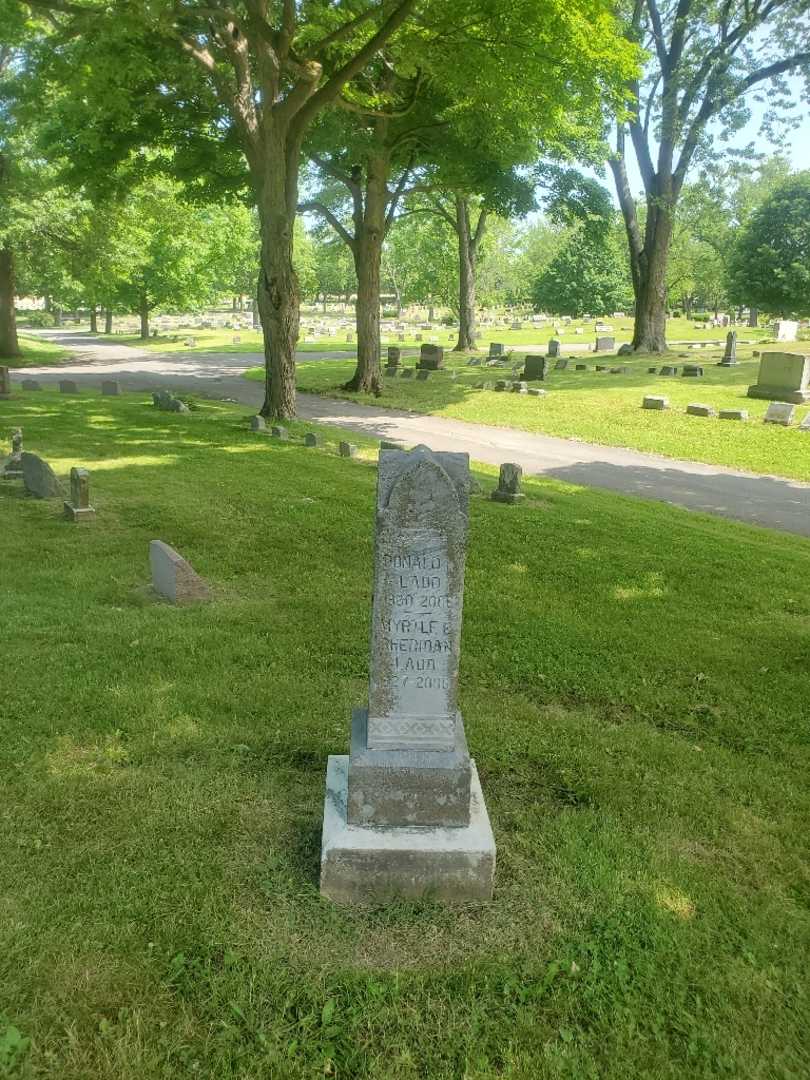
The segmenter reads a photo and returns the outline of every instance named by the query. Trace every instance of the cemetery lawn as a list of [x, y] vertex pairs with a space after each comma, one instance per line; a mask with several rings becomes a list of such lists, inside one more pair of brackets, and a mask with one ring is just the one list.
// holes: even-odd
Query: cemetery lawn
[[[26, 1080], [250, 1080], [328, 1076], [353, 1080], [543, 1078], [796, 1078], [810, 1075], [810, 861], [810, 734], [807, 723], [810, 694], [810, 545], [807, 540], [552, 481], [528, 481], [526, 503], [512, 508], [488, 501], [494, 471], [477, 473], [485, 494], [472, 497], [460, 698], [499, 848], [495, 899], [451, 911], [425, 902], [369, 910], [336, 907], [317, 893], [326, 756], [347, 751], [350, 709], [366, 697], [375, 469], [369, 442], [360, 461], [249, 433], [246, 410], [207, 401], [187, 416], [156, 412], [145, 395], [63, 397], [46, 391], [0, 403], [0, 430], [23, 426], [26, 449], [42, 454], [62, 476], [75, 464], [89, 467], [97, 521], [80, 527], [60, 519], [60, 504], [25, 498], [17, 482], [0, 485], [3, 658], [0, 710], [0, 1076]], [[148, 589], [148, 542], [156, 537], [173, 544], [212, 585], [216, 602], [180, 610], [153, 600]]]
[[[542, 398], [475, 388], [478, 382], [520, 377], [508, 368], [469, 368], [466, 356], [445, 353], [445, 368], [458, 372], [455, 381], [446, 373], [432, 373], [426, 381], [386, 377], [382, 395], [377, 398], [341, 390], [355, 369], [353, 360], [300, 360], [296, 368], [299, 390], [476, 423], [583, 440], [598, 444], [625, 447], [672, 457], [810, 481], [810, 434], [797, 428], [808, 407], [797, 406], [795, 426], [788, 429], [762, 423], [769, 402], [747, 398], [747, 387], [756, 382], [759, 363], [750, 349], [737, 351], [741, 362], [734, 368], [717, 367], [718, 351], [689, 351], [684, 359], [675, 352], [666, 358], [618, 358], [594, 354], [572, 358], [567, 371], [552, 371], [546, 381], [528, 384], [547, 390]], [[749, 421], [741, 422], [687, 416], [686, 405], [696, 401], [719, 408], [748, 409]], [[702, 378], [669, 377], [647, 374], [651, 364], [681, 366], [685, 363], [701, 364], [705, 373]], [[648, 394], [668, 397], [671, 408], [664, 412], [642, 410], [642, 399]], [[595, 364], [628, 366], [629, 374], [596, 373]], [[247, 371], [245, 377], [264, 381], [263, 367]], [[414, 367], [415, 353], [402, 359], [402, 366]], [[587, 373], [573, 370], [576, 362], [589, 364]], [[522, 361], [523, 354], [515, 351], [513, 359]]]
[[20, 347], [22, 351], [22, 356], [2, 361], [3, 365], [16, 369], [39, 366], [60, 365], [67, 363], [73, 358], [70, 352], [59, 345], [35, 336], [28, 336], [21, 333], [18, 337]]

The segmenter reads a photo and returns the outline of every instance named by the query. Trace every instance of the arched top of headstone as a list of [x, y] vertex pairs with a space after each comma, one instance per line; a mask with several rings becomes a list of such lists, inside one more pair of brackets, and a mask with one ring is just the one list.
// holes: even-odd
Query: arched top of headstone
[[459, 512], [466, 516], [468, 511], [469, 479], [469, 459], [467, 454], [436, 452], [421, 444], [410, 451], [384, 450], [380, 452], [378, 484], [378, 511], [401, 508], [402, 500], [408, 498], [417, 507], [427, 512], [429, 503], [440, 505], [444, 512]]

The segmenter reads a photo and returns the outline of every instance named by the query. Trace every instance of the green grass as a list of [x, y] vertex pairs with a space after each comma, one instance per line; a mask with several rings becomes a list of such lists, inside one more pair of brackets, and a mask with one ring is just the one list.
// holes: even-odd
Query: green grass
[[[117, 336], [118, 341], [160, 352], [199, 352], [252, 353], [264, 351], [261, 332], [224, 329], [174, 330], [162, 336], [144, 341], [137, 335]], [[491, 341], [502, 342], [507, 348], [544, 344], [554, 335], [553, 325], [515, 331], [505, 328], [482, 327], [480, 341], [483, 346]], [[673, 340], [704, 341], [725, 340], [725, 329], [697, 330], [692, 322], [684, 319], [670, 319], [668, 325], [668, 335]], [[340, 331], [334, 336], [323, 336], [309, 342], [302, 330], [298, 348], [299, 352], [320, 351], [344, 351], [355, 356], [356, 345], [346, 342], [347, 331]], [[573, 322], [567, 329], [560, 325], [561, 333], [557, 338], [565, 344], [592, 344], [595, 338], [594, 323]], [[429, 336], [439, 337], [439, 344], [452, 347], [457, 338], [457, 332], [438, 325], [433, 331], [421, 331], [426, 341]], [[632, 340], [633, 324], [632, 319], [609, 321], [617, 341]], [[739, 327], [740, 340], [761, 341], [767, 337], [768, 330]], [[418, 347], [415, 328], [407, 331], [405, 342], [398, 342], [396, 334], [389, 334], [390, 342], [406, 348]], [[192, 336], [197, 343], [190, 349], [184, 345], [184, 340]], [[233, 336], [241, 336], [241, 343], [233, 344]], [[577, 325], [583, 329], [581, 336], [575, 332]], [[308, 325], [310, 320], [303, 318], [302, 326]]]
[[[810, 434], [797, 428], [807, 408], [797, 407], [795, 427], [787, 429], [761, 423], [769, 403], [747, 398], [747, 387], [757, 381], [758, 364], [750, 348], [739, 350], [740, 363], [734, 368], [717, 367], [720, 352], [704, 350], [656, 358], [574, 357], [567, 372], [552, 372], [542, 385], [548, 393], [542, 398], [476, 389], [476, 383], [513, 377], [510, 369], [467, 368], [465, 356], [445, 355], [446, 368], [458, 372], [455, 381], [442, 373], [434, 374], [426, 381], [387, 379], [381, 396], [370, 400], [377, 405], [485, 424], [583, 440], [599, 444], [627, 447], [673, 457], [810, 481]], [[355, 369], [352, 361], [302, 360], [297, 365], [298, 388], [304, 391], [370, 403], [368, 395], [344, 392], [341, 387]], [[719, 408], [745, 408], [751, 417], [747, 423], [686, 416], [685, 409], [690, 402], [703, 402]], [[704, 365], [703, 378], [665, 377], [647, 374], [650, 364], [681, 365], [686, 362]], [[649, 394], [668, 396], [671, 407], [666, 413], [642, 410], [642, 398]], [[595, 373], [594, 366], [598, 364], [629, 366], [629, 374]], [[263, 380], [264, 370], [257, 367], [246, 372], [246, 377]], [[588, 363], [589, 372], [575, 372], [576, 362]], [[403, 366], [414, 366], [415, 357], [405, 357]]]
[[[450, 911], [426, 903], [367, 910], [338, 908], [318, 897], [317, 874], [326, 757], [347, 749], [350, 708], [366, 695], [375, 468], [247, 432], [247, 412], [208, 402], [189, 416], [155, 412], [141, 396], [64, 398], [46, 392], [0, 404], [3, 431], [22, 424], [27, 448], [42, 453], [62, 475], [75, 463], [90, 467], [97, 520], [84, 528], [61, 520], [58, 505], [24, 498], [16, 484], [0, 486], [4, 677], [0, 693], [0, 1074], [26, 1080], [149, 1080], [295, 1078], [616, 1078], [788, 1080], [810, 1072], [808, 950], [810, 943], [808, 666], [810, 545], [804, 540], [553, 482], [532, 481], [519, 508], [472, 498], [460, 699], [499, 846], [494, 902]], [[181, 611], [153, 601], [148, 590], [147, 542], [158, 536], [177, 547], [212, 584], [216, 602]]]
[[18, 339], [23, 356], [2, 360], [3, 365], [16, 369], [28, 367], [53, 365], [58, 366], [69, 362], [72, 358], [70, 352], [58, 345], [38, 337], [19, 334]]

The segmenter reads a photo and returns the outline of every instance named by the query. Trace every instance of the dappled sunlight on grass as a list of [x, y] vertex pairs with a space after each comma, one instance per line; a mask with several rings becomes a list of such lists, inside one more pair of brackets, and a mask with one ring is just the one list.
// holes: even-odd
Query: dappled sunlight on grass
[[686, 894], [670, 886], [659, 885], [656, 890], [656, 901], [660, 907], [682, 920], [692, 919], [695, 914], [695, 905]]
[[664, 586], [662, 573], [656, 572], [651, 572], [644, 575], [641, 583], [633, 586], [616, 586], [613, 594], [616, 600], [659, 599], [668, 594]]
[[117, 731], [101, 740], [84, 744], [77, 742], [73, 736], [67, 734], [59, 736], [54, 747], [45, 754], [45, 764], [50, 775], [57, 778], [72, 778], [96, 776], [100, 773], [108, 774], [112, 771], [129, 764], [129, 754], [122, 742], [121, 733]]

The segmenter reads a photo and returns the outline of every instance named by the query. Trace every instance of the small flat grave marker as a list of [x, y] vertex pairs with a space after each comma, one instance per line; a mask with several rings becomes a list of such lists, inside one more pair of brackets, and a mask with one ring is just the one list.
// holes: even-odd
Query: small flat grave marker
[[791, 425], [793, 421], [795, 412], [795, 405], [784, 402], [771, 402], [766, 412], [763, 423], [773, 424], [786, 427]]
[[669, 408], [669, 401], [666, 397], [660, 396], [644, 396], [642, 409], [660, 411], [665, 410]]
[[713, 407], [709, 405], [701, 403], [691, 403], [687, 406], [686, 413], [689, 415], [704, 417], [712, 417], [716, 415], [716, 413]]
[[721, 409], [719, 412], [719, 419], [724, 420], [746, 421], [749, 417], [748, 411], [741, 409]]

